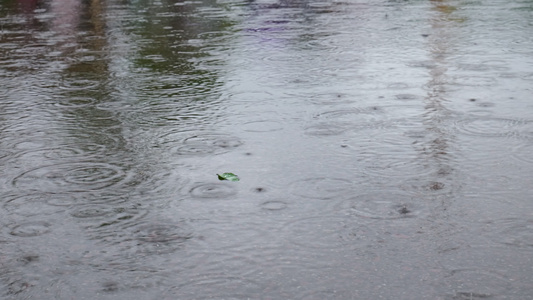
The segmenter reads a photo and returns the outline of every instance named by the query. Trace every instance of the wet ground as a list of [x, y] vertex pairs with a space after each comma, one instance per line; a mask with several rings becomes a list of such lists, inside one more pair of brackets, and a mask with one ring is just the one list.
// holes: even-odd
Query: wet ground
[[[0, 293], [2, 299], [404, 299], [531, 299], [533, 292], [533, 216], [533, 1], [461, 1], [371, 0], [327, 1], [234, 1], [2, 0], [0, 6]], [[233, 172], [242, 179], [238, 182], [219, 182], [216, 173]]]

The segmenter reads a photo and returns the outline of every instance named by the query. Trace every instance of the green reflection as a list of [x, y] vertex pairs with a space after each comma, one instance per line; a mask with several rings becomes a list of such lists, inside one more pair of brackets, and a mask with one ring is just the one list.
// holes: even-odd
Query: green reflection
[[135, 65], [140, 68], [147, 68], [156, 72], [179, 74], [198, 75], [205, 73], [198, 69], [197, 61], [210, 56], [208, 48], [212, 47], [211, 41], [203, 37], [206, 33], [225, 32], [234, 24], [228, 20], [219, 18], [209, 18], [202, 14], [200, 10], [215, 4], [203, 3], [201, 7], [192, 4], [184, 5], [175, 5], [175, 1], [163, 1], [155, 3], [148, 3], [148, 1], [140, 1], [135, 3], [133, 8], [137, 10], [138, 18], [127, 23], [126, 28], [131, 28], [131, 33], [136, 36], [135, 42], [139, 50], [135, 59]]

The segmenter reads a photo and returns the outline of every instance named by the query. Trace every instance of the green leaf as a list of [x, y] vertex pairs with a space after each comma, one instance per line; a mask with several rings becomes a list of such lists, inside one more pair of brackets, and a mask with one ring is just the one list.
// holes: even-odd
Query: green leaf
[[219, 180], [237, 181], [239, 181], [240, 180], [238, 176], [232, 173], [225, 173], [221, 174], [217, 174]]

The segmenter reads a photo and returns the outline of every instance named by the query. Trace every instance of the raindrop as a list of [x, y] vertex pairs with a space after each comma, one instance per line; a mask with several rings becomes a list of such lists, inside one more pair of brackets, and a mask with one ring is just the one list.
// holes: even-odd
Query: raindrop
[[481, 102], [477, 104], [477, 106], [485, 108], [494, 107], [495, 105], [494, 103], [490, 102]]
[[444, 183], [440, 182], [431, 182], [426, 185], [427, 190], [436, 191], [444, 189], [445, 185]]
[[257, 187], [252, 190], [257, 193], [261, 193], [266, 192], [266, 189], [262, 187]]
[[345, 104], [349, 104], [353, 102], [353, 99], [359, 97], [355, 95], [349, 95], [343, 94], [333, 93], [331, 94], [316, 94], [306, 95], [309, 100], [312, 104], [323, 105]]
[[[425, 195], [440, 195], [444, 194], [453, 193], [457, 191], [460, 187], [460, 185], [452, 179], [447, 180], [443, 182], [446, 178], [441, 178], [446, 176], [440, 175], [441, 179], [440, 181], [428, 181], [423, 178], [417, 177], [412, 178], [407, 180], [401, 185], [402, 189], [409, 192], [413, 191]], [[438, 175], [439, 169], [434, 175]]]
[[34, 262], [38, 262], [40, 257], [38, 256], [40, 255], [32, 254], [28, 254], [23, 256], [18, 259], [20, 261], [26, 265]]

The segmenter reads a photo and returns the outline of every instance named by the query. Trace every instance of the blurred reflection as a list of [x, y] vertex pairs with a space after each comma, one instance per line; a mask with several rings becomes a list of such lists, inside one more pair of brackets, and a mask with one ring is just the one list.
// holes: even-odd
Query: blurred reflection
[[445, 86], [449, 83], [449, 79], [446, 73], [448, 69], [448, 60], [453, 44], [456, 32], [454, 29], [455, 22], [452, 18], [451, 14], [456, 11], [456, 7], [447, 4], [447, 0], [431, 0], [432, 9], [437, 12], [431, 20], [431, 25], [432, 31], [428, 38], [428, 45], [430, 49], [430, 55], [431, 59], [434, 63], [434, 67], [429, 70], [430, 80], [427, 84], [428, 93], [426, 97], [425, 116], [424, 121], [427, 129], [431, 134], [431, 140], [426, 146], [425, 152], [439, 164], [445, 164], [450, 158], [448, 155], [451, 138], [444, 122], [449, 118], [449, 111], [445, 105], [448, 100], [446, 98], [447, 91]]
[[115, 70], [113, 79], [117, 89], [116, 95], [131, 105], [131, 109], [122, 115], [135, 131], [143, 127], [151, 128], [155, 126], [170, 125], [172, 130], [177, 130], [176, 125], [194, 125], [194, 129], [199, 129], [214, 121], [213, 109], [219, 99], [223, 85], [220, 79], [221, 65], [225, 64], [225, 56], [219, 57], [227, 47], [226, 37], [233, 23], [222, 14], [206, 19], [204, 11], [221, 9], [215, 4], [205, 3], [201, 5], [164, 0], [160, 2], [141, 1], [126, 5], [128, 10], [136, 11], [135, 18], [124, 19], [120, 24], [113, 24], [112, 35], [122, 40], [111, 47], [123, 47], [128, 56], [120, 56], [115, 53], [112, 59]]
[[437, 239], [439, 247], [446, 247], [449, 243], [453, 243], [455, 230], [450, 215], [450, 207], [460, 193], [462, 182], [454, 162], [454, 154], [458, 152], [454, 148], [454, 138], [449, 129], [450, 111], [447, 107], [448, 97], [449, 76], [447, 75], [457, 31], [455, 27], [457, 23], [451, 19], [456, 7], [448, 5], [446, 0], [435, 0], [431, 1], [433, 16], [430, 20], [431, 24], [431, 30], [426, 38], [429, 49], [429, 54], [432, 66], [429, 70], [429, 81], [426, 85], [427, 93], [425, 100], [424, 124], [427, 136], [421, 150], [430, 165], [435, 171], [426, 189], [432, 200], [438, 200], [439, 206], [434, 212], [435, 220], [435, 226], [432, 233]]
[[81, 10], [81, 5], [80, 0], [52, 0], [51, 3], [51, 12], [54, 16], [51, 26], [51, 30], [65, 36], [74, 36], [77, 30], [77, 26], [79, 22]]
[[33, 13], [37, 7], [37, 6], [40, 1], [38, 0], [17, 0], [18, 5], [21, 10], [24, 14], [33, 14]]

